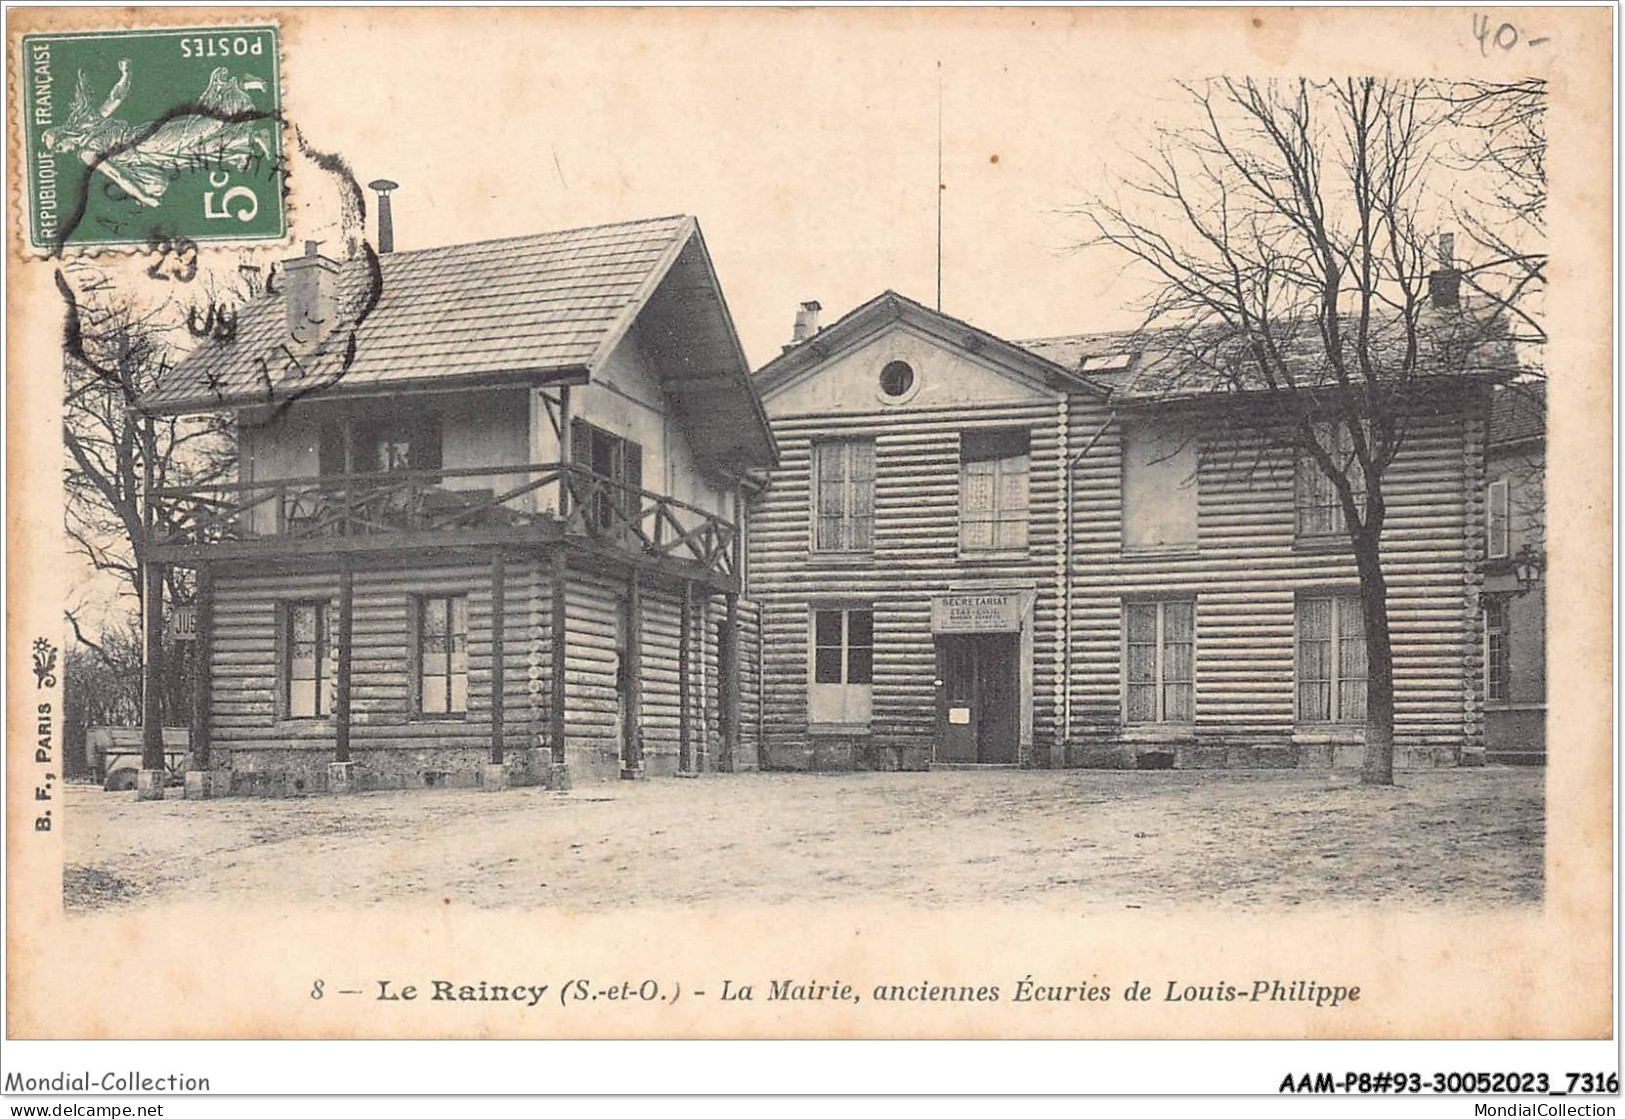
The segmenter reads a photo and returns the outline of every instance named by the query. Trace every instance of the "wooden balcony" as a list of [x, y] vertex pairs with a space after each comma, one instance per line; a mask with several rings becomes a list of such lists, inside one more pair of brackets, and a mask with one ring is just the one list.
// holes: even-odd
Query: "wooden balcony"
[[167, 529], [155, 530], [143, 557], [180, 565], [363, 553], [462, 551], [508, 545], [560, 544], [610, 559], [706, 582], [720, 590], [737, 590], [740, 543], [736, 526], [721, 517], [671, 497], [619, 483], [572, 464], [546, 464], [324, 476], [158, 490], [153, 496]]

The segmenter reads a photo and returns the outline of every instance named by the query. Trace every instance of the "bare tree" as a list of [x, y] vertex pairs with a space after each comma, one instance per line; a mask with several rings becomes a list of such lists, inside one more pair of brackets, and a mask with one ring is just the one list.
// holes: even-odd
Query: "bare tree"
[[1394, 753], [1394, 682], [1386, 581], [1380, 546], [1388, 505], [1386, 474], [1403, 446], [1420, 397], [1443, 378], [1471, 373], [1506, 356], [1504, 313], [1438, 312], [1436, 304], [1455, 303], [1461, 279], [1450, 252], [1437, 270], [1430, 228], [1450, 214], [1449, 199], [1429, 179], [1453, 134], [1450, 110], [1431, 84], [1367, 79], [1283, 84], [1224, 80], [1186, 86], [1195, 123], [1159, 131], [1127, 192], [1131, 200], [1096, 198], [1081, 211], [1095, 226], [1091, 244], [1109, 246], [1152, 274], [1155, 286], [1146, 314], [1146, 350], [1161, 353], [1139, 377], [1173, 399], [1197, 384], [1246, 395], [1235, 419], [1257, 429], [1259, 447], [1282, 446], [1297, 458], [1299, 479], [1322, 477], [1334, 491], [1334, 517], [1350, 543], [1359, 579], [1367, 657], [1366, 784], [1392, 784]]
[[[59, 287], [65, 302], [64, 413], [62, 436], [67, 455], [65, 528], [72, 549], [96, 569], [116, 577], [137, 618], [144, 591], [137, 544], [153, 527], [166, 528], [186, 510], [146, 500], [146, 494], [163, 487], [207, 484], [235, 470], [235, 453], [229, 416], [157, 417], [138, 411], [137, 402], [169, 368], [174, 342], [187, 333], [171, 303], [143, 309], [98, 273], [80, 269], [73, 283], [59, 274]], [[169, 658], [161, 685], [165, 711], [178, 718], [185, 710], [188, 666], [184, 658]], [[189, 574], [172, 566], [166, 574], [164, 594], [172, 604], [189, 603], [193, 591]], [[77, 611], [67, 615], [82, 647], [94, 653], [98, 644], [86, 638]]]
[[1465, 282], [1505, 311], [1513, 340], [1531, 344], [1529, 370], [1538, 373], [1539, 344], [1546, 342], [1542, 311], [1547, 257], [1544, 213], [1547, 199], [1545, 115], [1548, 101], [1545, 79], [1527, 78], [1511, 82], [1464, 81], [1442, 84], [1437, 95], [1454, 130], [1449, 165], [1463, 174], [1464, 190], [1450, 201], [1456, 223], [1477, 251], [1472, 264], [1462, 270]]

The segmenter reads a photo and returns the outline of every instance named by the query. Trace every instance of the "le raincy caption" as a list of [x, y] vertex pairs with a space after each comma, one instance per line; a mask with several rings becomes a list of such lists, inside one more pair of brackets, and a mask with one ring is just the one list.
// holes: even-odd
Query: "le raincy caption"
[[1325, 982], [1316, 978], [1264, 978], [1196, 983], [1174, 979], [1116, 984], [1094, 981], [1062, 983], [1027, 975], [1005, 983], [959, 984], [925, 981], [871, 984], [787, 978], [752, 979], [722, 978], [701, 986], [654, 978], [601, 980], [574, 976], [561, 982], [496, 982], [489, 979], [379, 979], [341, 986], [320, 978], [313, 981], [307, 997], [319, 1001], [330, 998], [426, 1004], [508, 1003], [529, 1009], [610, 1003], [674, 1005], [686, 998], [708, 1000], [722, 1004], [764, 1003], [990, 1003], [1045, 1004], [1068, 1003], [1170, 1003], [1303, 1004], [1330, 1011], [1361, 1001], [1360, 986]]

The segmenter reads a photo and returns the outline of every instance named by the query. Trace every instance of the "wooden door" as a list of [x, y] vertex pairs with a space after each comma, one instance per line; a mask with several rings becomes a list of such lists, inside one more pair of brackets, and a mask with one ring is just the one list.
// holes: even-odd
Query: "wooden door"
[[939, 704], [936, 761], [946, 763], [974, 763], [977, 759], [976, 694], [976, 667], [975, 646], [968, 638], [953, 636], [938, 638]]
[[984, 635], [976, 642], [977, 743], [977, 761], [984, 764], [1015, 764], [1018, 756], [1020, 702], [1019, 697], [1019, 643], [1015, 634]]

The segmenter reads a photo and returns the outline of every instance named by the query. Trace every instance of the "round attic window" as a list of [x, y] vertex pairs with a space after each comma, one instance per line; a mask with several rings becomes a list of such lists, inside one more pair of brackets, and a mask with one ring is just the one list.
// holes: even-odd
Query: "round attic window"
[[878, 388], [881, 399], [888, 403], [900, 403], [912, 396], [917, 386], [917, 380], [914, 370], [906, 361], [894, 360], [885, 365], [879, 376]]

